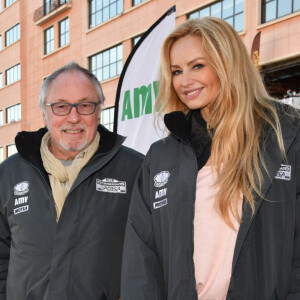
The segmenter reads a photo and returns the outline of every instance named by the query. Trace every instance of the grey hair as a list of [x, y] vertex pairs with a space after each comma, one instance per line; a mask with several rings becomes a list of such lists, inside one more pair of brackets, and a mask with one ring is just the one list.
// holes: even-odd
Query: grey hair
[[55, 71], [45, 79], [41, 88], [39, 99], [39, 107], [44, 113], [45, 111], [45, 103], [47, 96], [49, 88], [54, 79], [59, 75], [65, 72], [67, 72], [78, 71], [83, 73], [90, 79], [94, 86], [97, 93], [99, 102], [100, 102], [99, 107], [100, 107], [99, 112], [99, 116], [100, 118], [101, 107], [103, 106], [105, 99], [100, 82], [99, 81], [95, 75], [89, 70], [80, 66], [80, 65], [73, 61], [63, 66]]

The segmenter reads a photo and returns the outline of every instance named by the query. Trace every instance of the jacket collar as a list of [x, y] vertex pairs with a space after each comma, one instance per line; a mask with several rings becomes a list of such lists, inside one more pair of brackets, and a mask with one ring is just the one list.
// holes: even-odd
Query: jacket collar
[[[41, 141], [44, 135], [48, 130], [44, 127], [37, 131], [29, 132], [23, 131], [18, 133], [15, 139], [15, 144], [19, 154], [26, 160], [30, 162], [41, 171], [47, 182], [49, 182], [48, 175], [44, 169], [40, 153], [40, 147]], [[104, 126], [100, 125], [98, 127], [98, 131], [100, 134], [100, 140], [99, 147], [94, 156], [103, 155], [110, 152], [114, 149], [118, 150], [126, 138], [108, 130]]]
[[[40, 147], [41, 141], [45, 133], [48, 131], [45, 126], [37, 131], [30, 132], [24, 131], [18, 133], [15, 139], [15, 143], [18, 151], [23, 158], [29, 159], [32, 153], [40, 152]], [[96, 152], [101, 154], [105, 153], [112, 149], [116, 144], [118, 139], [122, 139], [122, 143], [126, 138], [115, 133], [111, 132], [101, 125], [99, 125], [97, 129], [100, 134], [101, 138], [100, 139], [99, 148]]]
[[181, 111], [175, 111], [164, 115], [164, 121], [167, 128], [172, 134], [184, 141], [190, 144], [189, 140], [190, 136], [191, 128], [191, 121], [190, 123], [191, 116], [191, 112], [186, 115]]
[[209, 158], [211, 153], [211, 137], [207, 130], [207, 124], [201, 115], [199, 110], [192, 110], [185, 116], [184, 113], [179, 111], [173, 112], [165, 115], [164, 120], [167, 127], [172, 134], [176, 137], [188, 144], [194, 151], [197, 161], [198, 170], [202, 168], [205, 165]]

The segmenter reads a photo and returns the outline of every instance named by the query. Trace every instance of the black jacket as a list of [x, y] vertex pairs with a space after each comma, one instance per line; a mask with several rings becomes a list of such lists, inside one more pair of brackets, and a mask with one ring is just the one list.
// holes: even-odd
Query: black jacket
[[120, 295], [120, 283], [121, 261], [125, 227], [133, 183], [143, 158], [140, 154], [122, 145], [124, 138], [108, 131], [99, 125], [100, 139], [99, 149], [80, 172], [67, 197], [59, 221], [56, 223], [56, 212], [48, 176], [42, 164], [40, 153], [40, 142], [47, 129], [41, 129], [36, 132], [22, 132], [17, 135], [16, 142], [18, 153], [10, 157], [0, 165], [0, 299], [17, 300], [88, 300], [117, 300]]
[[[196, 154], [190, 133], [192, 121], [178, 111], [165, 116], [165, 123], [172, 134], [164, 140], [154, 143], [147, 154], [144, 164], [135, 184], [127, 223], [123, 256], [121, 295], [122, 300], [197, 300], [193, 258], [193, 228], [196, 181], [198, 170], [205, 162], [209, 155], [205, 154], [209, 143], [205, 137], [202, 146], [198, 145], [203, 152]], [[255, 197], [255, 213], [251, 217], [251, 208], [244, 201], [242, 220], [236, 242], [232, 267], [232, 274], [227, 299], [242, 300], [251, 300], [300, 299], [300, 151], [299, 117], [293, 117], [281, 110], [280, 115], [284, 141], [288, 163], [284, 163], [271, 130], [265, 129], [263, 137], [265, 143], [264, 158], [270, 176], [263, 172], [264, 180], [262, 191], [266, 199]]]

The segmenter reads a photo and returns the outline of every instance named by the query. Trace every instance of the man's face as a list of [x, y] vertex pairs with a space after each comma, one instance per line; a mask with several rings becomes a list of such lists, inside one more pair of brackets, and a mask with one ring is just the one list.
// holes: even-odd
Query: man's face
[[[50, 139], [51, 143], [50, 150], [55, 157], [59, 159], [66, 160], [75, 158], [76, 155], [89, 146], [94, 139], [97, 131], [97, 127], [99, 123], [99, 105], [97, 105], [95, 112], [89, 115], [80, 115], [74, 106], [69, 114], [64, 116], [58, 116], [53, 113], [50, 106], [46, 106], [44, 116], [44, 121], [49, 131], [51, 137]], [[50, 85], [45, 103], [54, 103], [58, 102], [77, 103], [88, 101], [99, 102], [98, 96], [93, 84], [89, 78], [83, 73], [79, 71], [66, 71], [57, 76]]]

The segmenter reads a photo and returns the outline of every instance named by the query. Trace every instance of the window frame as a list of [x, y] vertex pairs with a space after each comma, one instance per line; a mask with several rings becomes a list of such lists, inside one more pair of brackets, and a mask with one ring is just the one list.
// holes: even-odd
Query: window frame
[[140, 4], [145, 1], [147, 0], [132, 0], [132, 6], [136, 6]]
[[[192, 12], [193, 13], [188, 14], [188, 19], [195, 18], [201, 18], [200, 13], [205, 10], [207, 9], [209, 10], [209, 14], [207, 15], [211, 16], [212, 15], [211, 10], [214, 6], [215, 8], [219, 3], [221, 8], [220, 15], [222, 16], [219, 18], [227, 22], [233, 26], [237, 32], [243, 32], [245, 29], [245, 25], [244, 21], [245, 15], [245, 0], [241, 0], [243, 1], [243, 10], [236, 13], [235, 11], [237, 4], [235, 3], [239, 0], [232, 0], [233, 4], [233, 10], [232, 15], [226, 16], [228, 17], [223, 18], [224, 10], [224, 2], [229, 0], [219, 0], [219, 1], [212, 3], [208, 5], [205, 5]], [[242, 28], [241, 30], [238, 30], [235, 25], [235, 21], [238, 16], [239, 16], [242, 15], [243, 19], [243, 23]], [[232, 19], [232, 23], [231, 23], [227, 20]], [[194, 17], [195, 14], [198, 14], [198, 17]], [[203, 17], [206, 16], [205, 14]]]
[[139, 34], [141, 35], [138, 35], [132, 38], [132, 48], [134, 48], [134, 46], [138, 43], [141, 38], [143, 34]]
[[5, 8], [7, 8], [17, 1], [18, 0], [5, 0], [4, 4], [5, 6]]
[[[123, 67], [123, 44], [121, 43], [117, 45], [97, 53], [96, 54], [89, 57], [89, 68], [92, 73], [97, 77], [100, 82], [114, 78], [120, 75], [122, 71]], [[111, 53], [115, 48], [116, 55], [116, 59], [115, 61], [111, 61]], [[115, 64], [116, 66], [116, 70], [115, 74], [111, 74], [111, 67]], [[108, 64], [105, 64], [106, 59], [108, 54]], [[106, 73], [108, 69], [108, 77], [105, 76], [105, 71]], [[119, 59], [118, 53], [120, 53], [121, 57]], [[93, 62], [96, 62], [96, 65], [93, 65]], [[119, 65], [121, 64], [120, 71], [119, 69]], [[119, 46], [120, 48], [122, 50], [119, 50]], [[101, 75], [100, 77], [100, 73], [101, 71]]]
[[[88, 23], [89, 29], [93, 28], [119, 15], [123, 12], [123, 0], [109, 0], [111, 1], [106, 0], [89, 0], [88, 5], [89, 5], [88, 9], [89, 13], [88, 18], [89, 16]], [[111, 13], [111, 8], [115, 3], [116, 5], [116, 10], [115, 14]], [[97, 11], [96, 7], [98, 4], [96, 4], [100, 1], [101, 1], [101, 5], [99, 4], [100, 7]], [[108, 18], [105, 18], [105, 10], [108, 9]], [[108, 1], [108, 5], [103, 6], [104, 1]], [[99, 18], [101, 17], [100, 21], [98, 23], [97, 19], [98, 21], [97, 14]], [[95, 8], [95, 10], [93, 10], [93, 5]], [[94, 23], [93, 21], [94, 18]]]
[[[5, 33], [5, 47], [7, 47], [15, 43], [20, 40], [20, 23], [19, 23], [6, 30]], [[11, 36], [12, 34], [12, 38]]]
[[[101, 125], [102, 125], [106, 128], [111, 131], [113, 131], [114, 121], [114, 116], [115, 108], [116, 107], [112, 106], [101, 110], [101, 114], [100, 121]], [[107, 117], [104, 115], [106, 111], [107, 113], [108, 111], [108, 122], [104, 122], [104, 119]]]
[[53, 4], [54, 6], [54, 0], [43, 0], [43, 8], [44, 12], [43, 10], [45, 16], [51, 13], [54, 9]]
[[6, 124], [8, 124], [20, 121], [21, 119], [21, 103], [17, 103], [19, 104], [16, 104], [6, 108]]
[[0, 112], [0, 126], [4, 125], [3, 113], [3, 109], [1, 109]]
[[2, 145], [0, 148], [0, 163], [4, 161], [4, 148]]
[[[54, 34], [54, 25], [52, 25], [50, 26], [44, 30], [44, 55], [47, 55], [53, 52], [54, 52]], [[50, 40], [47, 39], [47, 33], [50, 32]], [[50, 47], [50, 51], [47, 50], [48, 44]], [[51, 37], [52, 34], [52, 39]]]
[[69, 0], [59, 0], [59, 4], [60, 6], [66, 4], [70, 3], [69, 2]]
[[[7, 145], [7, 157], [8, 157], [18, 152], [16, 148], [16, 145], [14, 144], [9, 144], [11, 145]], [[10, 152], [11, 147], [13, 149], [12, 153], [10, 153], [11, 151]]]
[[[63, 47], [69, 44], [70, 43], [69, 36], [70, 30], [69, 21], [69, 17], [67, 17], [58, 22], [60, 23], [58, 25], [59, 31], [59, 48]], [[67, 25], [65, 25], [65, 30], [62, 34], [62, 24], [67, 21]], [[64, 43], [62, 43], [62, 42], [62, 37], [64, 41]]]
[[[284, 0], [286, 1], [290, 1], [291, 7], [291, 12], [288, 13], [283, 15], [279, 16], [279, 0], [262, 0], [261, 5], [261, 24], [265, 24], [266, 23], [271, 22], [280, 18], [285, 17], [291, 14], [298, 12], [300, 12], [300, 7], [299, 10], [294, 10], [294, 1], [296, 0]], [[266, 19], [267, 12], [266, 11], [267, 4], [271, 3], [274, 2], [275, 4], [275, 17], [271, 19], [267, 20]]]
[[[7, 86], [16, 82], [20, 80], [21, 78], [21, 67], [20, 63], [17, 64], [5, 70], [5, 80], [6, 78], [5, 85]], [[8, 79], [12, 74], [13, 76], [11, 77], [13, 77], [12, 81], [9, 81], [8, 83]], [[9, 74], [8, 73], [9, 71], [14, 72]], [[17, 72], [17, 74], [14, 73]], [[16, 75], [18, 76], [15, 76]]]

